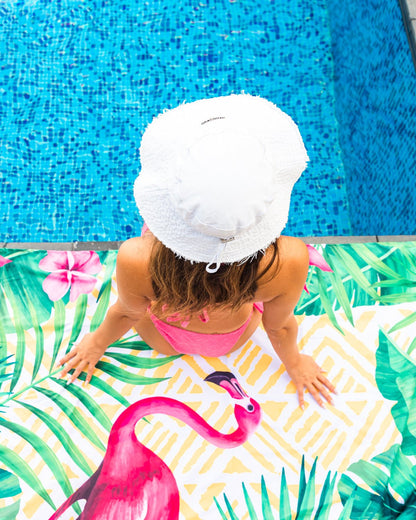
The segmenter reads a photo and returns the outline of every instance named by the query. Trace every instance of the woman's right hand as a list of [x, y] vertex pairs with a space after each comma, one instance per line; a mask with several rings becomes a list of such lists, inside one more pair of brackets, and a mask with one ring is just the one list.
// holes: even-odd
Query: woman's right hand
[[72, 348], [72, 350], [59, 361], [58, 366], [65, 365], [59, 377], [62, 378], [66, 376], [71, 369], [76, 369], [70, 377], [68, 383], [74, 382], [83, 370], [87, 370], [86, 383], [87, 385], [90, 381], [96, 365], [105, 352], [107, 347], [104, 347], [96, 343], [94, 333], [87, 333], [80, 343]]

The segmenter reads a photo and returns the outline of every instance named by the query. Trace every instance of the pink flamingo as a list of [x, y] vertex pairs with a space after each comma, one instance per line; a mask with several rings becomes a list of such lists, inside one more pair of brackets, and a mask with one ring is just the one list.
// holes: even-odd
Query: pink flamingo
[[163, 413], [180, 419], [215, 446], [223, 448], [232, 448], [243, 444], [254, 431], [261, 420], [261, 410], [259, 404], [244, 392], [233, 374], [229, 372], [215, 372], [204, 379], [225, 388], [235, 401], [234, 414], [239, 427], [230, 434], [223, 434], [211, 427], [204, 419], [188, 406], [174, 399], [165, 397], [154, 397], [146, 398], [129, 406], [118, 418], [111, 429], [106, 453], [102, 463], [94, 474], [72, 495], [68, 498], [49, 520], [57, 520], [67, 508], [80, 499], [85, 499], [86, 503], [83, 511], [77, 520], [177, 520], [179, 516], [179, 492], [174, 476], [166, 464], [154, 453], [139, 442], [135, 434], [135, 425], [143, 417], [150, 414]]

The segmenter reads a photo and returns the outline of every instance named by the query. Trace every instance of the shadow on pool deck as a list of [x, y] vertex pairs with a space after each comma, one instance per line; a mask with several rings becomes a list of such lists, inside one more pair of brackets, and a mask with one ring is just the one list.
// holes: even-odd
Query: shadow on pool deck
[[[38, 243], [14, 242], [0, 243], [0, 248], [19, 249], [63, 250], [64, 251], [91, 250], [97, 251], [114, 250], [118, 249], [124, 241], [110, 241], [106, 242], [100, 241], [97, 242], [91, 241], [84, 242], [80, 241], [73, 242], [51, 243]], [[315, 237], [298, 237], [308, 244], [341, 244], [356, 243], [379, 242], [397, 242], [416, 241], [416, 235], [396, 235], [392, 236], [337, 236]]]

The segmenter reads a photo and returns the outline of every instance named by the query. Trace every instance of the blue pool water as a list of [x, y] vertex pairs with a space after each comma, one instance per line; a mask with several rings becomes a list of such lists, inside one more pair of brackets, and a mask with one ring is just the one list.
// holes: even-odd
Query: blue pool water
[[343, 155], [352, 229], [356, 235], [379, 235], [416, 234], [416, 191], [415, 186], [416, 164], [416, 75], [404, 30], [398, 2], [394, 0], [375, 0], [343, 2], [341, 17], [338, 0], [327, 0], [332, 35], [332, 48], [335, 66], [334, 80], [336, 104], [336, 115], [339, 122], [339, 138]]
[[[337, 101], [338, 83], [349, 74], [338, 75], [337, 53], [342, 54], [334, 44], [336, 25], [331, 19], [331, 1], [317, 0], [312, 2], [273, 0], [138, 1], [48, 0], [7, 0], [0, 3], [0, 178], [1, 242], [26, 241], [121, 240], [140, 233], [141, 222], [133, 200], [132, 185], [140, 166], [139, 143], [146, 125], [163, 109], [176, 106], [182, 102], [243, 91], [268, 98], [290, 114], [298, 124], [310, 156], [310, 165], [295, 187], [286, 234], [303, 235], [348, 235], [355, 233], [347, 195], [352, 193], [348, 183], [355, 173], [348, 161], [351, 154], [348, 147], [357, 148], [340, 125], [352, 125], [341, 117], [346, 108]], [[398, 8], [394, 12], [396, 32], [401, 31], [398, 45], [407, 67], [411, 61]], [[392, 129], [401, 117], [392, 116], [392, 124], [384, 130], [380, 146], [384, 150]], [[399, 86], [410, 78], [415, 82], [408, 67], [397, 85], [396, 98], [408, 94]], [[365, 54], [378, 54], [373, 37], [372, 44]]]

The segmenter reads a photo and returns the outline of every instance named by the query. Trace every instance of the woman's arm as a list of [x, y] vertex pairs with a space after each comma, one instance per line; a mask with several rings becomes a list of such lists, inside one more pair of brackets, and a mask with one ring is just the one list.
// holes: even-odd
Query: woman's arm
[[86, 384], [90, 381], [97, 363], [104, 354], [108, 346], [120, 338], [138, 322], [144, 314], [150, 302], [148, 298], [140, 294], [141, 274], [146, 266], [141, 264], [145, 259], [146, 254], [141, 257], [140, 253], [135, 246], [138, 246], [128, 241], [121, 246], [117, 258], [116, 270], [118, 297], [116, 303], [109, 308], [103, 321], [95, 331], [85, 335], [81, 342], [77, 345], [58, 363], [65, 366], [59, 377], [65, 377], [71, 368], [75, 370], [70, 379], [71, 384], [83, 370], [87, 369]]
[[306, 246], [299, 240], [290, 238], [290, 249], [286, 248], [281, 256], [282, 262], [276, 279], [271, 282], [271, 290], [275, 285], [275, 292], [276, 296], [269, 301], [264, 301], [263, 325], [276, 353], [284, 365], [295, 385], [298, 393], [299, 403], [302, 408], [304, 404], [304, 390], [307, 389], [321, 406], [323, 406], [322, 396], [331, 403], [331, 397], [327, 389], [334, 393], [335, 389], [323, 374], [323, 370], [316, 364], [312, 357], [300, 353], [297, 344], [297, 338], [298, 326], [293, 311], [300, 297], [306, 280], [309, 264], [309, 256]]

